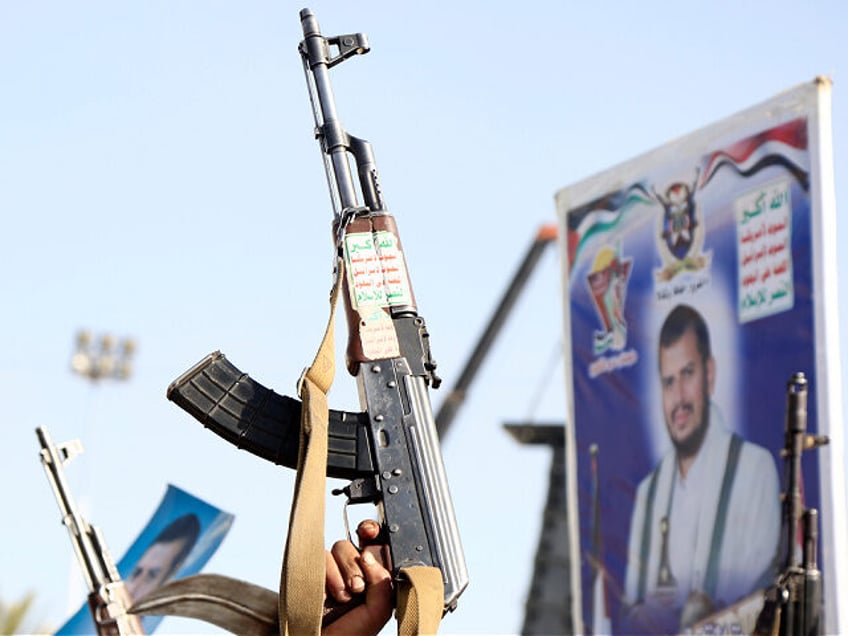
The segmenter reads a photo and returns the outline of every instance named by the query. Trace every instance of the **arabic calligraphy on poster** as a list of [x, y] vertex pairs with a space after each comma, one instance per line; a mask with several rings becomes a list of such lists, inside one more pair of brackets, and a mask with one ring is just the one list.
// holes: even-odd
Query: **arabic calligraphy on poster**
[[791, 247], [791, 225], [792, 215], [790, 182], [785, 178], [753, 190], [736, 199], [734, 204], [737, 232], [739, 320], [743, 323], [793, 308], [794, 300], [793, 275]]

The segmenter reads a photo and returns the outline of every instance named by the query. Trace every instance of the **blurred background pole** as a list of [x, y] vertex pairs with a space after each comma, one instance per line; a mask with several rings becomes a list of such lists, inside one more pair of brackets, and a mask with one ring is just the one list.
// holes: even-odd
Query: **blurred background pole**
[[[117, 339], [106, 332], [95, 337], [89, 330], [81, 330], [76, 334], [75, 347], [70, 360], [71, 371], [87, 380], [93, 391], [104, 380], [128, 381], [132, 373], [132, 361], [136, 348], [136, 343], [130, 338]], [[87, 454], [94, 450], [86, 461], [72, 471], [71, 479], [81, 513], [88, 518], [92, 518], [93, 499], [91, 492], [94, 471], [98, 461], [97, 446], [98, 434], [92, 394], [82, 419], [78, 436]], [[86, 593], [76, 560], [72, 554], [69, 569], [67, 610], [70, 615], [79, 608], [86, 598]]]
[[80, 438], [84, 448], [89, 452], [95, 450], [91, 457], [78, 477], [84, 481], [77, 482], [78, 494], [84, 514], [91, 515], [89, 494], [91, 478], [90, 473], [98, 463], [96, 448], [102, 433], [97, 425], [98, 415], [95, 400], [95, 389], [101, 385], [101, 380], [128, 381], [132, 373], [132, 366], [136, 345], [132, 339], [126, 338], [119, 340], [107, 332], [94, 337], [89, 330], [81, 330], [76, 334], [75, 347], [70, 362], [71, 371], [87, 380], [91, 389], [81, 424], [75, 436]]

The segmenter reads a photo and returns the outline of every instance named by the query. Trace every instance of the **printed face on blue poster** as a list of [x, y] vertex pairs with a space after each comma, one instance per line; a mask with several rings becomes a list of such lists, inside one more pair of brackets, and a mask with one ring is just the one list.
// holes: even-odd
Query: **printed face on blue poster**
[[[811, 175], [811, 119], [803, 112], [775, 109], [683, 139], [557, 195], [568, 254], [567, 283], [568, 374], [577, 467], [584, 622], [588, 632], [603, 625], [617, 633], [675, 633], [735, 605], [772, 583], [781, 541], [780, 497], [787, 381], [802, 371], [809, 385], [808, 430], [818, 431], [816, 401], [817, 301], [813, 243], [815, 175]], [[815, 452], [804, 457], [803, 485], [806, 506], [819, 506], [819, 473]]]
[[[218, 548], [232, 525], [233, 516], [172, 485], [168, 485], [165, 495], [150, 520], [118, 563], [117, 568], [133, 601], [138, 601], [171, 580], [198, 573]], [[61, 634], [95, 634], [96, 629], [86, 602], [56, 633]], [[148, 635], [157, 628], [163, 616], [141, 616], [142, 627]]]

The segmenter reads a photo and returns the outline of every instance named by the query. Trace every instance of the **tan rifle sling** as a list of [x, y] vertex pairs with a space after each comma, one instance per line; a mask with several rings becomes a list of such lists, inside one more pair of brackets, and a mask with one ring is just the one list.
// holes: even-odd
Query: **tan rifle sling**
[[[335, 367], [334, 323], [337, 302], [345, 274], [343, 259], [337, 262], [337, 276], [330, 298], [331, 306], [327, 329], [312, 364], [304, 373], [299, 384], [302, 413], [298, 467], [280, 583], [279, 606], [280, 634], [296, 636], [321, 634], [325, 580], [324, 531], [328, 421], [328, 404], [326, 395], [334, 379]], [[402, 636], [437, 633], [443, 612], [444, 596], [441, 573], [438, 568], [421, 566], [402, 569], [397, 598], [398, 633]]]

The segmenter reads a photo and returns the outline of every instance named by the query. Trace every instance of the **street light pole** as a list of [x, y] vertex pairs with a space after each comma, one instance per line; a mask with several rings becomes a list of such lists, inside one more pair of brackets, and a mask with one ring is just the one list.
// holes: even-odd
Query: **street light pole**
[[[132, 360], [136, 347], [135, 342], [127, 337], [119, 342], [111, 334], [103, 334], [94, 338], [89, 330], [81, 330], [77, 333], [75, 349], [70, 361], [71, 371], [89, 381], [91, 389], [90, 400], [86, 409], [87, 413], [83, 418], [83, 429], [90, 451], [99, 436], [96, 432], [96, 415], [93, 401], [101, 380], [128, 381], [132, 372]], [[85, 470], [82, 474], [86, 476], [86, 483], [90, 478]], [[82, 487], [83, 497], [85, 499], [87, 489]], [[88, 506], [89, 502], [83, 499], [84, 507]], [[86, 508], [84, 513], [91, 513]]]
[[[119, 341], [110, 334], [102, 334], [95, 338], [89, 330], [80, 330], [76, 336], [75, 349], [71, 357], [70, 364], [71, 371], [89, 381], [93, 392], [102, 379], [125, 381], [130, 378], [132, 370], [132, 359], [136, 349], [136, 343], [129, 337]], [[82, 582], [77, 572], [78, 565], [73, 558], [69, 566], [68, 603], [68, 612], [74, 612], [78, 609], [80, 600], [85, 594], [81, 586]], [[83, 482], [83, 487], [77, 490], [82, 493], [79, 499], [80, 509], [84, 515], [90, 516], [92, 504], [88, 486], [92, 480], [91, 474], [93, 462], [88, 462], [76, 475], [77, 480]], [[86, 445], [90, 452], [97, 441], [98, 435], [85, 433]], [[83, 428], [86, 433], [91, 432], [93, 418], [89, 412], [89, 417], [84, 417]], [[96, 458], [96, 451], [91, 459]]]

